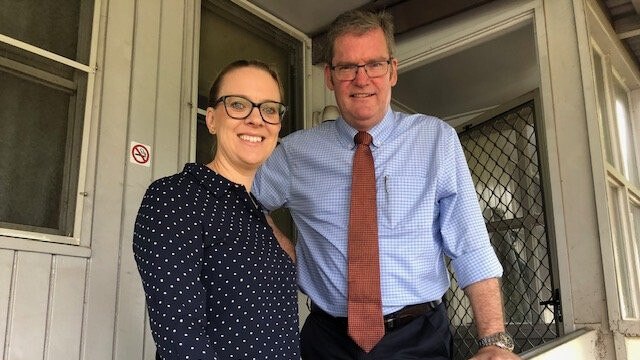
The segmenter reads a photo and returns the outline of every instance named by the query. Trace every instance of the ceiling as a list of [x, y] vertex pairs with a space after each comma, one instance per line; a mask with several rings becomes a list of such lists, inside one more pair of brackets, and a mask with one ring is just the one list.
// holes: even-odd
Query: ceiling
[[398, 83], [393, 91], [393, 104], [408, 112], [420, 112], [452, 120], [462, 117], [471, 117], [490, 108], [506, 103], [515, 98], [539, 87], [539, 72], [532, 24], [528, 23], [505, 34], [408, 71], [400, 72]]
[[639, 68], [640, 66], [640, 0], [598, 0], [601, 7], [609, 19], [612, 26], [619, 38], [635, 60]]
[[[309, 36], [315, 35], [326, 29], [329, 23], [338, 15], [345, 11], [361, 7], [371, 2], [370, 0], [326, 0], [322, 1], [296, 0], [250, 0], [250, 2], [265, 10]], [[302, 7], [305, 11], [300, 11]]]
[[[434, 115], [454, 121], [469, 114], [494, 107], [537, 88], [539, 78], [533, 28], [532, 24], [526, 24], [502, 35], [446, 57], [399, 74], [399, 80], [393, 92], [393, 106], [412, 112], [419, 112]], [[329, 23], [342, 12], [356, 8], [385, 9], [393, 15], [397, 35], [401, 34], [488, 3], [496, 0], [334, 0], [249, 0], [254, 4], [279, 18], [313, 39], [313, 64], [320, 62], [319, 51], [324, 45], [324, 34]], [[598, 0], [616, 32], [639, 65], [640, 63], [640, 0]]]

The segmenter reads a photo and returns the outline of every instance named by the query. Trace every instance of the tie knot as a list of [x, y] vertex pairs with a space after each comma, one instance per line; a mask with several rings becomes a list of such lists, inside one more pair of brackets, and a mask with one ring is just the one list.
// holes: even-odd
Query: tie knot
[[360, 131], [355, 135], [354, 140], [356, 144], [363, 144], [369, 146], [372, 142], [372, 137], [368, 132]]

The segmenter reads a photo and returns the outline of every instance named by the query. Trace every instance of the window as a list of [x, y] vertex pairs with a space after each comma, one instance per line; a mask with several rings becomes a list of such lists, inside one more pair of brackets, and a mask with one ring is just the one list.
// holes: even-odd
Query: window
[[607, 187], [606, 192], [613, 263], [615, 284], [619, 308], [613, 316], [623, 320], [640, 321], [640, 262], [638, 248], [640, 237], [640, 178], [638, 166], [638, 142], [640, 138], [639, 119], [633, 117], [630, 98], [632, 92], [626, 84], [609, 57], [604, 55], [595, 44], [592, 51], [595, 91], [602, 148], [605, 162]]
[[76, 214], [79, 210], [79, 174], [88, 84], [93, 80], [94, 67], [90, 66], [94, 10], [93, 0], [64, 0], [52, 2], [40, 2], [0, 0], [0, 114], [0, 235], [6, 235], [69, 243], [78, 243]]

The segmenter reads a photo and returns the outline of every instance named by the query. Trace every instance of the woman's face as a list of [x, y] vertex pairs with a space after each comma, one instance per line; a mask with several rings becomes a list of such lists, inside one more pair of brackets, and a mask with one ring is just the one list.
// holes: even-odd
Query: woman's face
[[[215, 159], [220, 165], [239, 171], [255, 171], [267, 158], [276, 146], [281, 124], [271, 124], [264, 121], [257, 107], [253, 107], [247, 119], [235, 119], [230, 117], [225, 109], [225, 104], [221, 102], [214, 107], [208, 107], [206, 120], [209, 131], [217, 136], [217, 145]], [[234, 95], [243, 97], [257, 104], [267, 101], [281, 102], [279, 86], [269, 73], [264, 70], [254, 67], [243, 67], [229, 71], [222, 80], [218, 97]]]

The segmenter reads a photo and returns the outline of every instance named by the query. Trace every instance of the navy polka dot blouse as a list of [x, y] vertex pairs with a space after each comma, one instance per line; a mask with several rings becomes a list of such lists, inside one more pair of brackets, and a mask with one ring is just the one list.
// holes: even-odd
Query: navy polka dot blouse
[[243, 186], [229, 181], [203, 165], [187, 164], [181, 173], [157, 180], [149, 187], [143, 199], [136, 219], [133, 242], [133, 250], [145, 292], [152, 333], [160, 356], [164, 359], [299, 359], [297, 299], [294, 265], [276, 241], [257, 201]]

